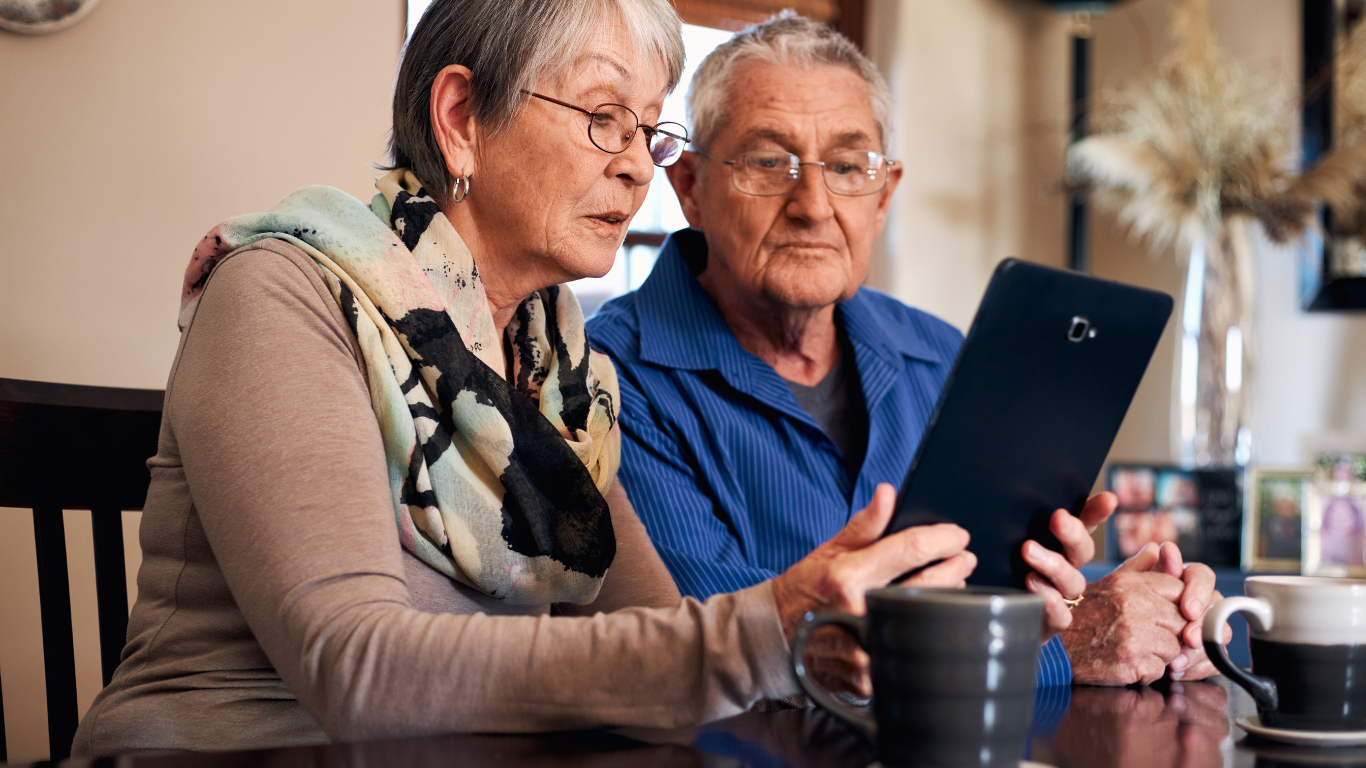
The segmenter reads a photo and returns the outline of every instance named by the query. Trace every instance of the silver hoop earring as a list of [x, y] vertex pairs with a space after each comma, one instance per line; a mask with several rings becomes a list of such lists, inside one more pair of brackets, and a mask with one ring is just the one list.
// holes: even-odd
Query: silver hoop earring
[[471, 186], [469, 177], [459, 177], [454, 180], [452, 188], [451, 196], [454, 203], [460, 203], [464, 201], [470, 192]]

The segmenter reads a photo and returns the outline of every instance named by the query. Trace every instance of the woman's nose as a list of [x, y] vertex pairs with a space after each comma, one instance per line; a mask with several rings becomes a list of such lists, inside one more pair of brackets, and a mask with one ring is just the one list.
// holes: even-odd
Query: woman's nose
[[613, 163], [616, 177], [625, 179], [630, 183], [637, 186], [649, 185], [652, 180], [656, 167], [649, 152], [649, 139], [644, 130], [638, 128], [630, 144], [625, 151], [615, 156]]

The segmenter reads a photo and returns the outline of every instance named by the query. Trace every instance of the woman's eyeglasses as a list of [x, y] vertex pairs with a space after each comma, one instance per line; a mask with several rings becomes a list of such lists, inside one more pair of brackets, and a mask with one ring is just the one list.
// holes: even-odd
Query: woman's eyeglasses
[[672, 165], [681, 154], [685, 144], [690, 141], [684, 126], [673, 122], [665, 122], [652, 126], [640, 124], [636, 113], [627, 107], [617, 104], [600, 104], [592, 111], [537, 93], [525, 92], [532, 96], [589, 115], [588, 130], [590, 140], [598, 149], [611, 154], [620, 154], [628, 148], [633, 140], [637, 129], [645, 133], [648, 144], [648, 150], [654, 164], [661, 167]]
[[732, 160], [724, 160], [699, 153], [700, 157], [730, 166], [732, 170], [732, 184], [739, 192], [759, 196], [774, 196], [786, 194], [796, 186], [800, 178], [802, 166], [820, 166], [827, 189], [834, 194], [844, 196], [862, 196], [879, 192], [886, 187], [890, 167], [897, 163], [876, 152], [861, 150], [843, 150], [831, 152], [820, 162], [802, 162], [799, 157], [788, 152], [763, 150], [743, 153]]

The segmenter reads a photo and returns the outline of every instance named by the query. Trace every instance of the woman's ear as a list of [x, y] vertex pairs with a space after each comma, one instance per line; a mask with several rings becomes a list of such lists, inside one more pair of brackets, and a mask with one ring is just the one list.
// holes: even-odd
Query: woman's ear
[[471, 82], [471, 70], [462, 65], [449, 65], [439, 72], [432, 85], [430, 101], [430, 118], [437, 142], [444, 157], [447, 170], [452, 178], [473, 176], [476, 171], [476, 146], [477, 138], [474, 121], [470, 112]]

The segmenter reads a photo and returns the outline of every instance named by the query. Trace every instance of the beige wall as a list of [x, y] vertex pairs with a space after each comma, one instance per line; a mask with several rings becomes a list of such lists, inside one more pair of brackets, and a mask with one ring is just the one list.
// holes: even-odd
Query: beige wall
[[[265, 209], [296, 187], [326, 183], [368, 200], [376, 173], [368, 164], [383, 159], [391, 84], [402, 34], [402, 0], [238, 0], [212, 3], [163, 0], [106, 0], [80, 25], [56, 35], [30, 38], [0, 32], [0, 377], [148, 388], [163, 388], [178, 337], [175, 320], [182, 271], [194, 246], [207, 229], [230, 215]], [[47, 755], [36, 589], [31, 520], [26, 512], [0, 509], [0, 669], [11, 760], [41, 759]], [[88, 514], [67, 513], [83, 708], [99, 688]], [[128, 515], [130, 554], [135, 559], [136, 515]]]
[[949, 3], [926, 0], [870, 0], [868, 8], [868, 51], [888, 79], [894, 95], [895, 127], [890, 154], [905, 163], [905, 171], [868, 282], [966, 329], [996, 263], [1009, 255], [1056, 265], [1064, 263], [1065, 198], [1050, 190], [1064, 175], [1067, 120], [1067, 21], [1031, 3], [1000, 0], [959, 0]]

